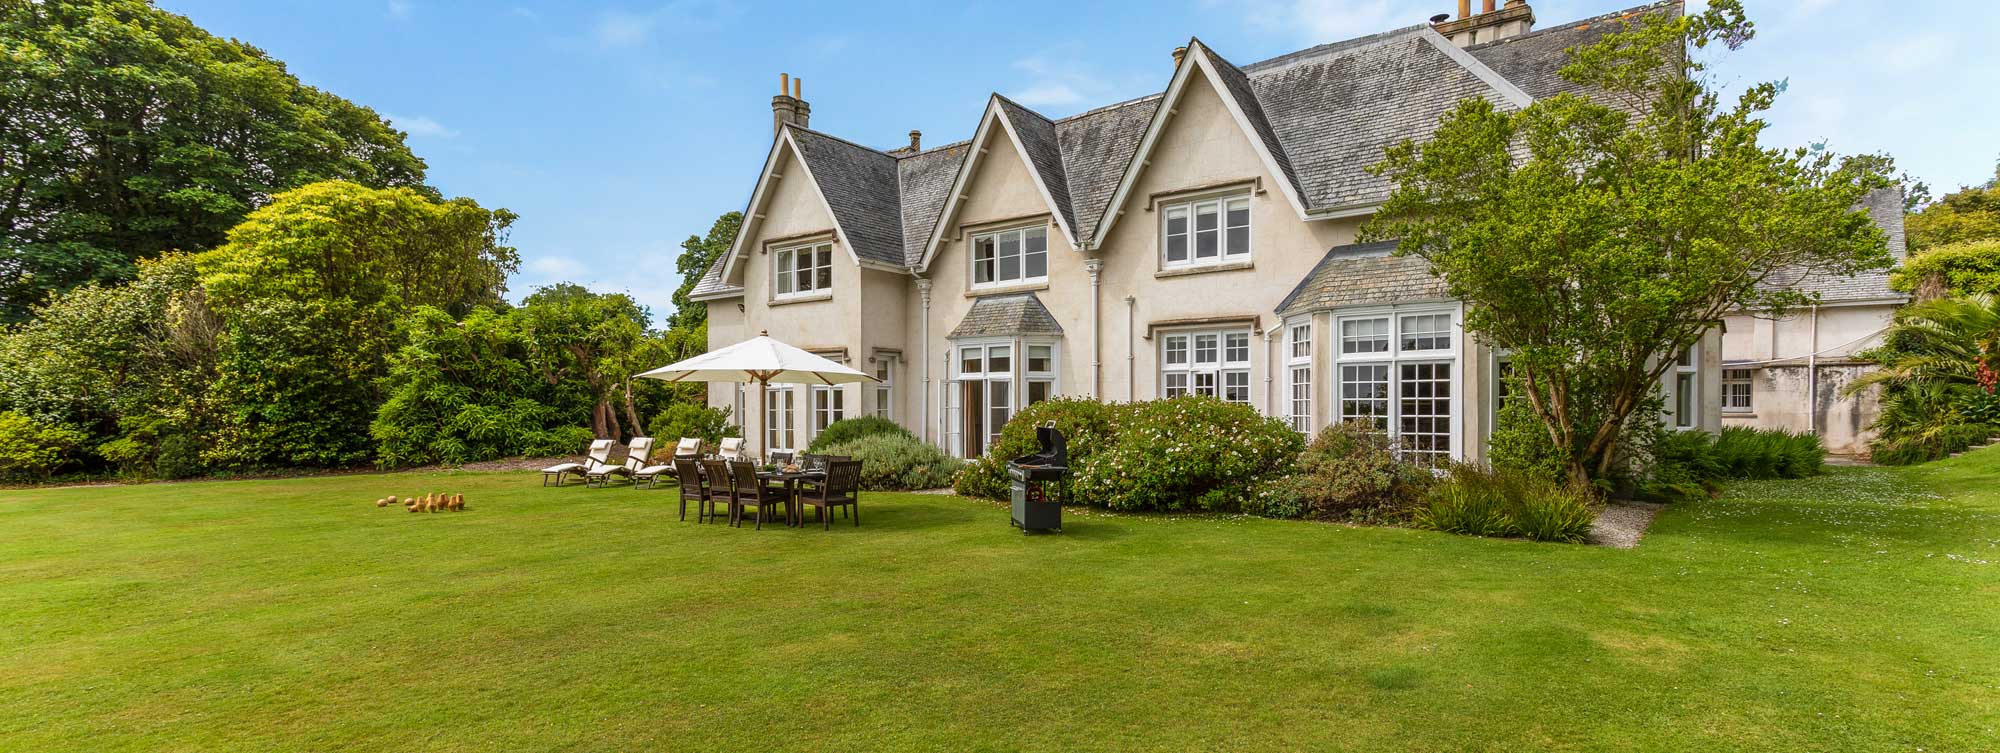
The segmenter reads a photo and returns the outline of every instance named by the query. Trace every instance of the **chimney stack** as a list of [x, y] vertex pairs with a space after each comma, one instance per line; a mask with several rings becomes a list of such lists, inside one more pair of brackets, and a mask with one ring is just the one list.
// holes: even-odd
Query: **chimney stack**
[[1534, 13], [1526, 0], [1509, 0], [1500, 8], [1496, 0], [1483, 0], [1481, 13], [1472, 13], [1471, 0], [1460, 0], [1458, 19], [1433, 23], [1433, 28], [1461, 48], [1527, 34], [1534, 24]]
[[909, 149], [912, 154], [917, 153], [921, 151], [921, 137], [922, 135], [920, 130], [911, 130], [909, 133]]
[[1180, 67], [1185, 57], [1188, 48], [1184, 46], [1174, 48], [1172, 52], [1172, 57], [1175, 69]]
[[810, 105], [802, 99], [802, 78], [795, 79], [786, 73], [781, 73], [779, 94], [773, 97], [772, 102], [774, 117], [774, 135], [781, 131], [786, 124], [791, 124], [801, 128], [809, 127]]

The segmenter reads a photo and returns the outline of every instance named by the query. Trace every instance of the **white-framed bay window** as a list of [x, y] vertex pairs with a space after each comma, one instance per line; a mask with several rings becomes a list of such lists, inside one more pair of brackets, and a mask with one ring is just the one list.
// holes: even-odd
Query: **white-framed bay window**
[[767, 385], [765, 389], [764, 446], [768, 450], [797, 449], [795, 429], [796, 389], [791, 385]]
[[1048, 232], [1046, 224], [975, 234], [972, 239], [970, 259], [972, 268], [970, 278], [972, 288], [995, 287], [1043, 282], [1048, 280]]
[[980, 457], [998, 439], [1001, 431], [1019, 408], [1058, 396], [1057, 372], [1061, 346], [1053, 339], [1025, 336], [970, 339], [954, 342], [950, 378], [945, 382], [945, 449], [966, 458]]
[[1447, 307], [1368, 309], [1339, 312], [1334, 319], [1333, 390], [1336, 421], [1364, 420], [1389, 435], [1404, 458], [1433, 465], [1463, 456], [1459, 440], [1462, 408], [1459, 401], [1461, 374], [1457, 305]]
[[833, 250], [830, 241], [778, 249], [773, 252], [773, 298], [780, 300], [816, 296], [830, 293], [832, 285], [832, 262]]
[[836, 385], [812, 385], [812, 436], [816, 437], [823, 432], [833, 423], [846, 418], [845, 387]]
[[1302, 433], [1310, 434], [1312, 430], [1312, 331], [1311, 320], [1307, 320], [1287, 326], [1286, 350], [1288, 419], [1294, 429]]
[[1252, 244], [1250, 198], [1247, 194], [1208, 198], [1161, 205], [1162, 266], [1168, 269], [1247, 261], [1251, 258]]
[[1172, 331], [1161, 335], [1160, 374], [1161, 397], [1171, 398], [1191, 394], [1215, 396], [1227, 401], [1246, 404], [1250, 403], [1251, 332], [1247, 329]]

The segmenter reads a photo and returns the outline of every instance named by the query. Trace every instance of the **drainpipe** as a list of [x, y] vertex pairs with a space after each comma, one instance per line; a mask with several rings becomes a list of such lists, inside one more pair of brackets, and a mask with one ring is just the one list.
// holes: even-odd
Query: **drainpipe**
[[921, 359], [924, 369], [922, 383], [922, 406], [921, 410], [923, 439], [927, 442], [931, 442], [930, 393], [931, 389], [930, 346], [929, 330], [932, 281], [927, 278], [916, 278], [921, 305], [922, 315], [920, 323]]
[[1125, 299], [1127, 307], [1127, 378], [1126, 401], [1131, 402], [1135, 400], [1135, 375], [1136, 361], [1135, 344], [1133, 339], [1135, 323], [1135, 314], [1136, 298], [1128, 295]]
[[1102, 259], [1090, 258], [1085, 261], [1085, 268], [1089, 276], [1091, 293], [1089, 323], [1091, 342], [1091, 393], [1094, 399], [1102, 400], [1101, 333], [1100, 325], [1101, 275], [1103, 264]]
[[1810, 308], [1810, 345], [1808, 357], [1808, 387], [1806, 396], [1809, 431], [1817, 435], [1819, 429], [1816, 410], [1818, 376], [1817, 370], [1819, 306], [1816, 302]]

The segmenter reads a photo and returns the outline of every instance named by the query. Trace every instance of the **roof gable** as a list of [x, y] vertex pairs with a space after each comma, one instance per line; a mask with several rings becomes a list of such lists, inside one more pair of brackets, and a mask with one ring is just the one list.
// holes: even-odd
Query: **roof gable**
[[897, 160], [888, 154], [809, 130], [787, 126], [786, 132], [794, 141], [803, 155], [805, 164], [858, 263], [872, 262], [901, 269], [903, 265], [902, 225]]
[[1070, 200], [1070, 187], [1064, 166], [1059, 138], [1053, 122], [996, 94], [990, 97], [988, 107], [941, 205], [922, 253], [912, 266], [919, 272], [926, 270], [937, 254], [963, 201], [965, 192], [988, 152], [988, 144], [996, 128], [1002, 130], [1025, 166], [1044, 202], [1055, 217], [1059, 228], [1073, 246], [1079, 245], [1074, 230], [1075, 217]]

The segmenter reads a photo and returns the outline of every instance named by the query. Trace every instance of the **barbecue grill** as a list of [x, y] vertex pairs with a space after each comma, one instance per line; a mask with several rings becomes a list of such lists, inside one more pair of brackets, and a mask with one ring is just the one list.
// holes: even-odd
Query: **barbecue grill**
[[1015, 458], [1007, 463], [1007, 471], [1011, 481], [1012, 523], [1025, 533], [1037, 530], [1061, 530], [1061, 506], [1068, 501], [1068, 483], [1069, 471], [1065, 437], [1050, 421], [1035, 429], [1039, 448], [1036, 453]]

